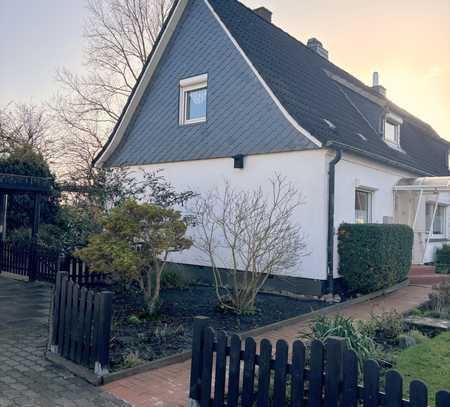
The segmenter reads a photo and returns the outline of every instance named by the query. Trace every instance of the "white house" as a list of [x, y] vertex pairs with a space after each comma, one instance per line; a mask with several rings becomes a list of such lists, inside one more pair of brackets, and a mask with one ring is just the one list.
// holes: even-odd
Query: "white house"
[[[98, 167], [126, 167], [139, 177], [145, 170], [164, 169], [164, 174], [177, 188], [207, 192], [226, 179], [238, 187], [247, 188], [259, 185], [268, 189], [268, 180], [276, 173], [286, 176], [305, 196], [306, 202], [298, 211], [297, 220], [305, 231], [310, 255], [283, 276], [291, 285], [296, 280], [313, 292], [323, 291], [338, 275], [336, 252], [336, 230], [342, 222], [401, 222], [414, 226], [416, 233], [414, 257], [416, 263], [431, 262], [436, 247], [447, 241], [449, 227], [447, 206], [450, 202], [447, 178], [433, 178], [449, 176], [448, 159], [449, 144], [428, 125], [391, 102], [375, 73], [373, 86], [368, 86], [329, 61], [327, 52], [318, 40], [311, 38], [306, 46], [271, 23], [271, 11], [264, 8], [251, 10], [235, 0], [180, 0], [175, 3], [165, 26], [113, 133], [96, 160]], [[173, 261], [188, 265], [208, 265], [194, 249], [176, 256]]]

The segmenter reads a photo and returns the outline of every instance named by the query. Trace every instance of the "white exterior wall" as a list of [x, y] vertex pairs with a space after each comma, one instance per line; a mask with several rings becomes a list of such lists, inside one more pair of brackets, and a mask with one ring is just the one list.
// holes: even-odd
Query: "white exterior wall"
[[[337, 164], [336, 169], [335, 222], [334, 224], [336, 231], [342, 223], [355, 223], [355, 190], [359, 188], [372, 191], [372, 223], [383, 223], [385, 217], [394, 218], [394, 197], [393, 188], [401, 178], [415, 178], [417, 175], [388, 166], [348, 154], [344, 154], [342, 160]], [[432, 243], [427, 251], [425, 258], [425, 262], [429, 262], [433, 261], [433, 256], [436, 249], [442, 246], [442, 242], [438, 243]], [[418, 228], [422, 225], [425, 230], [425, 204], [423, 203], [419, 211], [418, 222]], [[338, 275], [337, 239], [335, 239], [335, 275]], [[443, 194], [438, 202], [443, 203], [450, 203], [450, 198], [448, 194]], [[447, 234], [450, 229], [450, 210], [447, 210], [447, 224], [448, 222]], [[329, 161], [335, 156], [330, 154], [327, 161]]]
[[[162, 174], [178, 191], [189, 190], [199, 193], [205, 193], [224, 184], [225, 180], [229, 181], [234, 187], [241, 189], [249, 188], [253, 189], [257, 186], [262, 186], [264, 190], [269, 191], [270, 187], [268, 180], [276, 173], [284, 176], [298, 188], [305, 200], [305, 204], [298, 209], [295, 221], [302, 226], [310, 255], [301, 259], [300, 264], [293, 268], [286, 271], [283, 275], [325, 280], [326, 276], [327, 197], [327, 171], [326, 154], [324, 150], [311, 150], [313, 151], [292, 152], [246, 156], [244, 169], [234, 169], [233, 159], [229, 158], [181, 162], [133, 167], [129, 169], [139, 177], [143, 170], [151, 171], [162, 168]], [[209, 266], [207, 259], [195, 249], [191, 249], [175, 255], [169, 260], [181, 263]]]
[[[256, 155], [245, 157], [245, 166], [243, 170], [233, 168], [233, 159], [227, 158], [159, 164], [128, 168], [137, 178], [141, 177], [144, 171], [162, 170], [165, 178], [179, 191], [191, 190], [197, 193], [205, 193], [229, 181], [234, 187], [242, 189], [262, 186], [265, 191], [269, 191], [270, 187], [268, 180], [277, 173], [284, 176], [297, 187], [305, 199], [305, 204], [298, 209], [294, 220], [302, 226], [310, 255], [302, 258], [297, 266], [284, 272], [284, 275], [322, 280], [326, 280], [327, 260], [328, 163], [334, 158], [334, 151], [318, 150]], [[394, 218], [394, 199], [393, 188], [401, 178], [416, 176], [413, 174], [345, 153], [336, 167], [335, 212], [335, 231], [343, 223], [355, 223], [355, 189], [360, 188], [372, 190], [372, 223], [383, 223], [385, 217]], [[209, 266], [207, 258], [193, 247], [192, 249], [173, 255], [170, 260], [178, 263]], [[442, 242], [431, 244], [424, 262], [431, 262], [436, 248], [442, 247]], [[335, 242], [334, 275], [338, 278], [337, 236]], [[419, 217], [424, 224], [425, 217], [425, 205], [422, 206]], [[443, 203], [450, 203], [450, 198], [448, 195], [439, 200]], [[450, 230], [450, 210], [447, 211], [448, 233]]]

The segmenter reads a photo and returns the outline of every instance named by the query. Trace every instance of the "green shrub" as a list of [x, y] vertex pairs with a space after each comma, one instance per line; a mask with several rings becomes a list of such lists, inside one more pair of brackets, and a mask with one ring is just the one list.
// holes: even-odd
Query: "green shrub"
[[179, 273], [173, 270], [167, 270], [162, 274], [161, 279], [161, 284], [162, 288], [170, 288], [183, 289], [187, 287], [188, 283], [181, 273]]
[[450, 274], [450, 246], [448, 245], [444, 245], [444, 246], [436, 251], [435, 258], [436, 268], [436, 272], [442, 274]]
[[360, 293], [365, 294], [389, 287], [406, 279], [412, 263], [412, 251], [414, 235], [412, 229], [407, 225], [361, 224], [343, 224], [339, 229], [339, 241], [338, 248], [340, 259], [339, 270], [344, 279], [350, 293]]
[[395, 311], [384, 312], [380, 314], [372, 313], [370, 320], [362, 324], [361, 331], [374, 339], [375, 341], [384, 343], [388, 342], [390, 343], [397, 342], [400, 336], [404, 333], [406, 326], [402, 315]]
[[354, 350], [358, 355], [361, 365], [366, 360], [377, 354], [377, 347], [375, 342], [367, 333], [360, 329], [359, 325], [354, 323], [351, 318], [348, 318], [341, 315], [336, 315], [335, 317], [319, 316], [315, 319], [312, 325], [312, 332], [302, 336], [302, 338], [310, 340], [316, 339], [325, 342], [330, 337], [340, 337], [345, 339], [347, 344], [348, 348]]

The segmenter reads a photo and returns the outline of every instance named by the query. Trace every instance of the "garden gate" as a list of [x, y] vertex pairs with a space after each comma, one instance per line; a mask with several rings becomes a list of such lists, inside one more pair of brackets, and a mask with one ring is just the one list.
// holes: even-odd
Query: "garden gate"
[[[312, 341], [310, 358], [306, 356], [305, 345], [299, 341], [293, 342], [290, 359], [288, 344], [283, 340], [277, 341], [275, 356], [272, 355], [272, 343], [265, 339], [261, 341], [259, 353], [254, 338], [246, 338], [243, 351], [240, 336], [234, 335], [230, 338], [207, 327], [207, 321], [200, 319], [195, 322], [192, 354], [189, 405], [193, 407], [239, 407], [287, 407], [358, 407], [428, 407], [428, 389], [422, 381], [412, 381], [409, 390], [410, 400], [403, 400], [403, 378], [397, 371], [388, 371], [386, 378], [385, 392], [380, 392], [380, 367], [374, 359], [365, 362], [362, 371], [362, 385], [359, 381], [360, 369], [357, 355], [354, 351], [345, 349], [345, 341], [341, 338], [331, 338], [326, 345], [319, 341]], [[436, 407], [450, 407], [450, 392], [442, 391], [436, 394]]]
[[94, 369], [96, 374], [100, 376], [108, 372], [109, 361], [109, 349], [112, 319], [112, 292], [99, 292], [82, 287], [71, 279], [67, 272], [59, 272], [57, 277], [54, 295], [51, 330], [51, 351], [77, 364]]

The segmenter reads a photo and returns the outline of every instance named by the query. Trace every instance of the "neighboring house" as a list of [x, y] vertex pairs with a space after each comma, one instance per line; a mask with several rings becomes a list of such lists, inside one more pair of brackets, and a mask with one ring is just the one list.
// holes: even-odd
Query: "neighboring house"
[[[167, 178], [179, 189], [193, 188], [201, 192], [210, 190], [226, 179], [238, 187], [268, 186], [268, 180], [275, 172], [284, 175], [297, 186], [307, 200], [298, 212], [297, 221], [303, 226], [311, 255], [302, 259], [302, 264], [285, 272], [309, 292], [323, 292], [338, 274], [336, 252], [336, 230], [342, 222], [376, 223], [391, 222], [416, 223], [415, 262], [420, 263], [432, 261], [432, 251], [448, 238], [447, 179], [436, 179], [443, 188], [436, 207], [436, 188], [422, 187], [432, 181], [415, 178], [449, 176], [448, 159], [449, 143], [438, 136], [431, 127], [388, 100], [385, 89], [378, 84], [378, 76], [374, 75], [374, 87], [367, 86], [328, 60], [328, 53], [317, 39], [310, 40], [306, 46], [271, 23], [271, 12], [263, 7], [254, 12], [235, 0], [178, 0], [114, 131], [105, 147], [96, 159], [97, 167], [127, 167], [139, 175], [145, 170], [163, 169]], [[174, 261], [189, 265], [207, 264], [193, 249], [177, 256]], [[408, 191], [395, 192], [398, 183], [408, 185]]]

